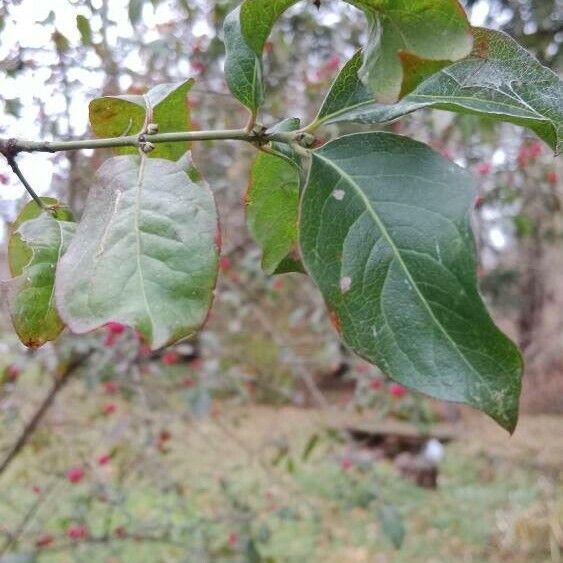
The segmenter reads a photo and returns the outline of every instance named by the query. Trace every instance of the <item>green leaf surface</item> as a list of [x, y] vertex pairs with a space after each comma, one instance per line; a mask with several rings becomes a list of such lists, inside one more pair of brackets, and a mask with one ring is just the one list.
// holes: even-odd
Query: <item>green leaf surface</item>
[[470, 26], [465, 13], [458, 0], [349, 0], [351, 4], [355, 5], [365, 12], [369, 23], [368, 41], [365, 48], [363, 65], [359, 70], [360, 77], [378, 102], [389, 103], [397, 100], [401, 92], [406, 70], [413, 70], [403, 67], [401, 58], [405, 55], [414, 55], [422, 60], [447, 61], [456, 61], [468, 55], [471, 51], [472, 41]]
[[274, 155], [262, 152], [258, 154], [251, 168], [251, 179], [246, 198], [246, 216], [249, 229], [253, 237], [261, 247], [263, 252], [262, 261], [262, 267], [266, 273], [272, 274], [295, 246], [297, 238], [297, 217], [299, 197], [299, 178], [298, 171], [293, 164], [284, 159]]
[[392, 121], [421, 108], [429, 107], [463, 113], [482, 115], [530, 128], [557, 153], [561, 152], [563, 145], [563, 84], [554, 72], [543, 66], [529, 53], [503, 32], [474, 28], [474, 50], [469, 57], [451, 65], [423, 81], [409, 94], [394, 106], [373, 104], [368, 95], [362, 91], [356, 74], [357, 60], [352, 59], [337, 78], [328, 96], [318, 117], [318, 123], [332, 123], [350, 121], [365, 123], [383, 123]]
[[141, 21], [143, 6], [144, 6], [144, 0], [129, 0], [128, 11], [129, 20], [134, 27]]
[[[275, 154], [263, 152], [259, 153], [252, 165], [250, 181], [245, 200], [247, 224], [253, 237], [263, 250], [262, 267], [267, 274], [280, 274], [303, 270], [298, 257], [294, 256], [297, 239], [297, 222], [299, 195], [299, 173], [301, 162], [291, 147], [284, 143], [272, 142], [270, 148]], [[271, 127], [270, 132], [287, 132], [299, 129], [301, 121], [297, 118], [288, 118]]]
[[[89, 107], [90, 122], [95, 135], [101, 138], [116, 137], [141, 133], [148, 123], [158, 123], [160, 133], [189, 130], [190, 118], [187, 100], [187, 94], [194, 82], [193, 78], [180, 83], [167, 83], [156, 86], [143, 95], [105, 96], [91, 100]], [[189, 147], [189, 142], [159, 142], [149, 154], [150, 157], [176, 160], [186, 153]], [[116, 154], [138, 154], [137, 147], [117, 147], [113, 149]]]
[[82, 42], [85, 46], [92, 45], [92, 33], [89, 21], [84, 15], [76, 15], [76, 22], [77, 28], [80, 34]]
[[360, 356], [377, 365], [392, 378], [406, 386], [439, 399], [462, 402], [483, 410], [510, 432], [516, 425], [521, 382], [522, 360], [517, 347], [495, 327], [478, 293], [475, 275], [475, 252], [469, 217], [474, 192], [471, 176], [425, 145], [396, 135], [374, 132], [350, 135], [331, 142], [314, 152], [308, 182], [302, 197], [299, 228], [301, 254], [306, 270], [320, 289], [345, 343]]
[[218, 225], [214, 200], [209, 188], [191, 181], [186, 162], [134, 156], [120, 156], [108, 160], [98, 171], [94, 184], [89, 193], [83, 216], [74, 238], [60, 265], [56, 281], [57, 304], [62, 318], [73, 332], [84, 333], [113, 321], [134, 327], [143, 334], [154, 350], [193, 334], [205, 322], [212, 299], [217, 274], [218, 252], [216, 241]]
[[[10, 235], [8, 243], [8, 263], [12, 278], [21, 275], [24, 267], [28, 264], [32, 257], [33, 253], [32, 249], [23, 241], [18, 231], [19, 227], [25, 222], [38, 217], [44, 212], [34, 201], [30, 201], [22, 209], [14, 222], [10, 227]], [[56, 219], [62, 221], [73, 221], [72, 213], [67, 207], [59, 203], [56, 199], [49, 197], [40, 197], [41, 201], [53, 211]]]
[[[75, 229], [75, 223], [57, 219], [49, 213], [43, 212], [34, 217], [28, 208], [19, 216], [20, 224], [12, 239], [19, 241], [14, 245], [10, 245], [10, 264], [16, 275], [12, 280], [5, 282], [3, 287], [7, 300], [13, 325], [20, 339], [26, 346], [37, 347], [56, 338], [64, 327], [55, 307], [54, 291], [55, 276], [60, 257], [65, 253]], [[24, 256], [30, 257], [22, 266]]]
[[382, 531], [388, 537], [395, 548], [398, 549], [402, 546], [405, 536], [405, 529], [403, 520], [397, 509], [391, 505], [382, 505], [378, 511], [378, 515]]

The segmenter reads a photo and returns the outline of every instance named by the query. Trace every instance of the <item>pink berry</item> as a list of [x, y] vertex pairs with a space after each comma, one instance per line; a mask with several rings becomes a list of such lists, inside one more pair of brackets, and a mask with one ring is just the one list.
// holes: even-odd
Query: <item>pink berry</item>
[[231, 532], [228, 537], [228, 544], [233, 547], [234, 547], [237, 545], [238, 541], [238, 536], [236, 533], [232, 532]]
[[163, 354], [162, 359], [163, 363], [167, 365], [172, 365], [178, 363], [178, 362], [180, 358], [179, 354], [173, 351], [170, 351]]
[[221, 256], [219, 260], [219, 269], [223, 272], [224, 272], [228, 271], [231, 267], [231, 261], [229, 257], [227, 256]]
[[84, 471], [81, 467], [77, 466], [72, 468], [67, 471], [67, 477], [71, 483], [78, 483], [83, 479], [84, 475]]
[[107, 403], [103, 406], [102, 413], [106, 415], [110, 415], [116, 412], [117, 408], [116, 404], [112, 402], [108, 403]]
[[353, 464], [351, 460], [347, 457], [343, 458], [340, 465], [341, 465], [342, 470], [346, 471], [352, 468]]
[[70, 539], [77, 540], [82, 540], [88, 538], [88, 533], [87, 529], [83, 526], [75, 525], [71, 525], [67, 530], [67, 535]]
[[492, 166], [490, 163], [486, 162], [482, 162], [477, 165], [477, 173], [481, 176], [488, 176], [492, 171]]
[[404, 397], [407, 393], [408, 392], [406, 388], [401, 385], [396, 383], [393, 383], [389, 385], [389, 394], [394, 397], [396, 398], [400, 398]]
[[382, 380], [379, 378], [374, 378], [370, 380], [369, 385], [370, 389], [374, 391], [380, 390], [383, 384]]
[[105, 325], [109, 333], [120, 335], [124, 332], [126, 327], [122, 323], [116, 322], [109, 322]]
[[104, 384], [104, 389], [107, 394], [114, 394], [118, 393], [119, 389], [119, 387], [115, 382], [111, 381], [106, 381]]
[[99, 465], [105, 465], [110, 462], [111, 458], [111, 455], [109, 454], [103, 454], [99, 456], [98, 455], [97, 461]]

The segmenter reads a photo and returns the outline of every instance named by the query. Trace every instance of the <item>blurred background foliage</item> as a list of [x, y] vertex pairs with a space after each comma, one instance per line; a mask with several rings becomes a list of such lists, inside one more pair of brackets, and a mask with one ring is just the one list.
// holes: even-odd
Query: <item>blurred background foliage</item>
[[[560, 549], [562, 512], [560, 469], [563, 453], [557, 442], [557, 423], [563, 410], [563, 232], [561, 163], [530, 131], [473, 117], [423, 110], [387, 127], [422, 140], [474, 173], [478, 188], [474, 215], [481, 287], [498, 323], [522, 346], [527, 362], [523, 400], [524, 430], [502, 454], [497, 433], [478, 416], [397, 390], [374, 368], [351, 356], [339, 343], [317, 292], [305, 276], [292, 274], [269, 278], [260, 271], [260, 253], [246, 230], [243, 201], [254, 149], [241, 143], [195, 143], [194, 159], [218, 199], [224, 250], [217, 296], [209, 322], [197, 340], [151, 356], [134, 335], [118, 326], [80, 338], [69, 335], [37, 352], [26, 351], [16, 342], [5, 314], [0, 321], [0, 448], [7, 454], [50, 388], [57, 367], [73, 351], [94, 350], [8, 472], [0, 475], [0, 561], [122, 561], [553, 561]], [[62, 0], [55, 2], [0, 0], [0, 135], [36, 139], [88, 138], [87, 101], [99, 95], [141, 92], [155, 84], [197, 77], [188, 102], [194, 129], [235, 128], [246, 123], [246, 112], [228, 93], [223, 76], [222, 22], [237, 0]], [[359, 11], [337, 0], [305, 1], [287, 11], [264, 48], [267, 101], [260, 120], [268, 126], [288, 116], [312, 120], [335, 73], [361, 44], [367, 29]], [[444, 422], [461, 433], [443, 467], [440, 493], [428, 493], [397, 479], [392, 467], [365, 462], [339, 432], [359, 416], [374, 427], [386, 421], [406, 421], [422, 435]], [[557, 72], [562, 73], [563, 8], [559, 0], [467, 0], [465, 4], [473, 23], [505, 30]], [[85, 150], [51, 155], [21, 155], [21, 168], [37, 191], [63, 200], [80, 216], [94, 171], [110, 153]], [[0, 170], [1, 210], [5, 233], [26, 198], [2, 161]], [[391, 548], [398, 526], [384, 507], [396, 504], [411, 529], [399, 556]], [[362, 127], [335, 124], [322, 129], [323, 141]], [[68, 471], [78, 467], [85, 473], [73, 482]], [[458, 506], [476, 515], [459, 518]], [[5, 255], [0, 266], [6, 278]]]

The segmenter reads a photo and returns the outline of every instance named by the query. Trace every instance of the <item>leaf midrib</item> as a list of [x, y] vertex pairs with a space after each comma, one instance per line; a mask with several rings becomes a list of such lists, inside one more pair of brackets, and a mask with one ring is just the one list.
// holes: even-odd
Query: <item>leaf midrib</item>
[[418, 287], [407, 266], [403, 259], [399, 250], [383, 222], [360, 187], [349, 174], [336, 165], [333, 161], [322, 156], [318, 153], [314, 153], [313, 156], [318, 158], [327, 164], [337, 172], [354, 190], [360, 198], [385, 239], [388, 243], [405, 274], [431, 319], [439, 329], [453, 348], [472, 372], [476, 374], [481, 381], [488, 386], [479, 372], [473, 366], [465, 356], [437, 318]]

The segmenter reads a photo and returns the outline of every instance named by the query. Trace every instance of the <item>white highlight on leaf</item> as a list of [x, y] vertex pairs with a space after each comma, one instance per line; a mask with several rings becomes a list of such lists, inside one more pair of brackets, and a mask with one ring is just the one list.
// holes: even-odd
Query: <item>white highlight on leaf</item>
[[337, 189], [332, 192], [332, 195], [336, 200], [341, 201], [345, 196], [346, 191], [339, 189]]
[[349, 276], [345, 276], [340, 279], [340, 288], [342, 293], [345, 293], [349, 291], [351, 287], [352, 281], [352, 280]]

